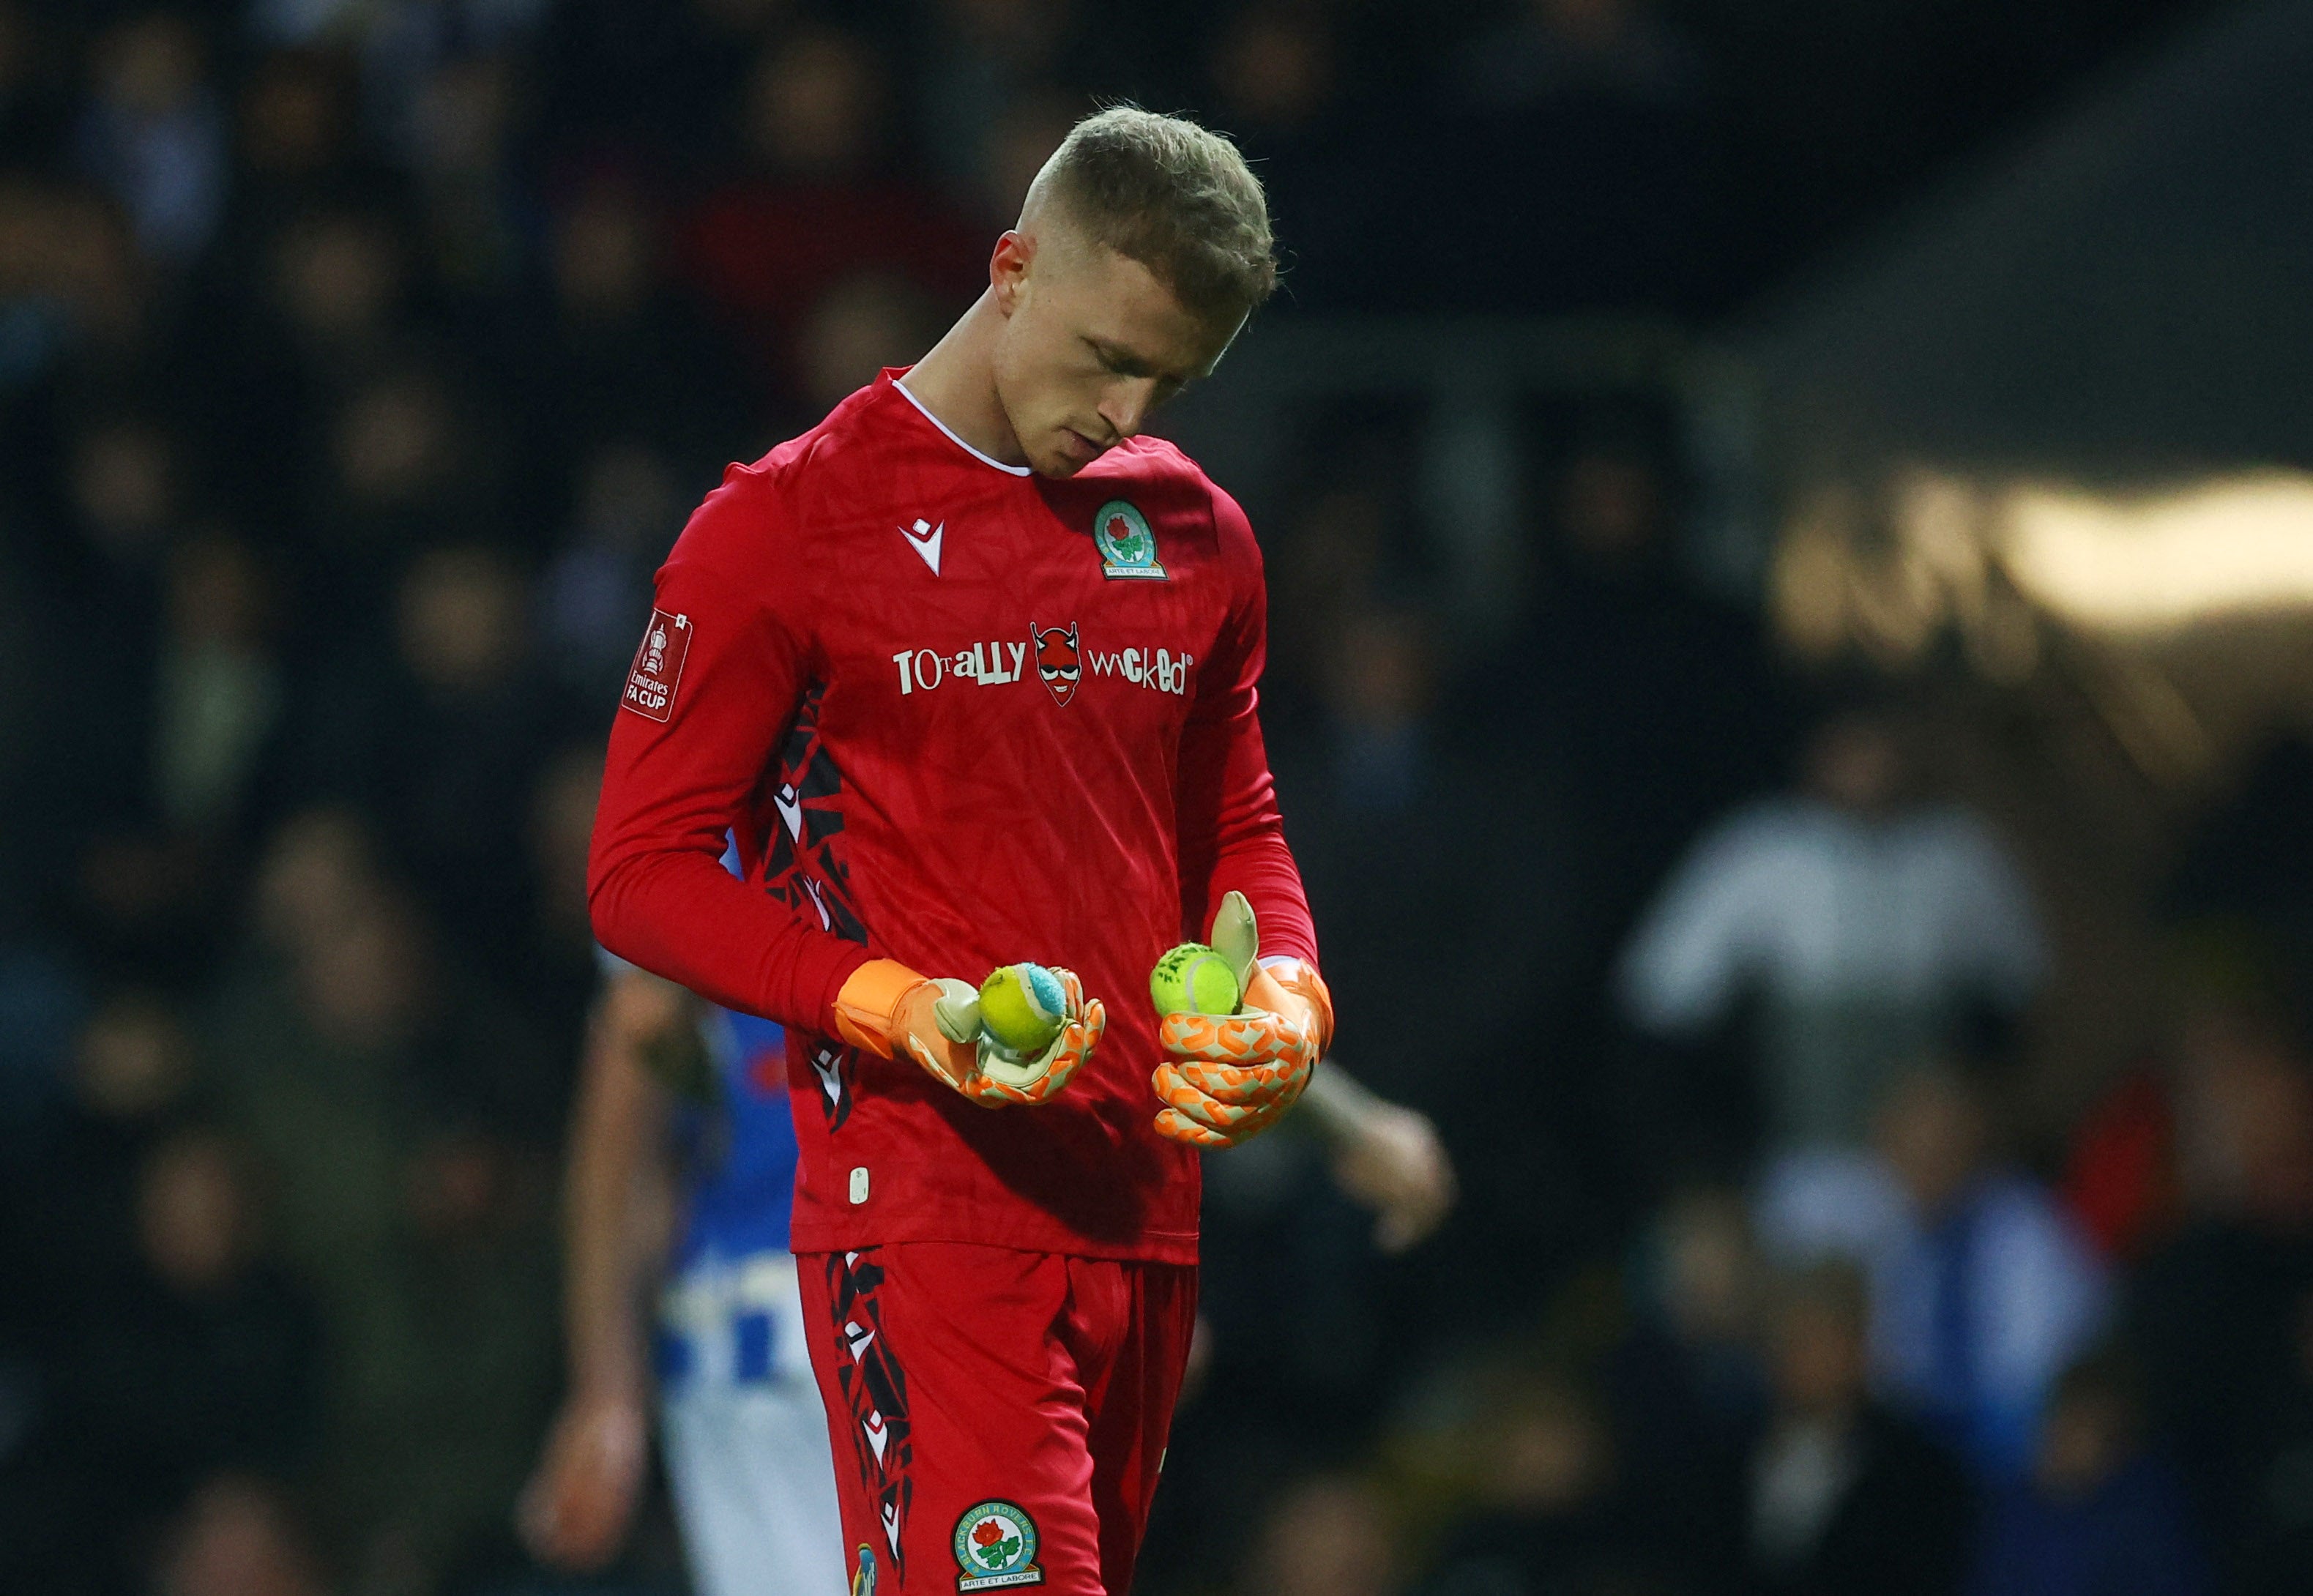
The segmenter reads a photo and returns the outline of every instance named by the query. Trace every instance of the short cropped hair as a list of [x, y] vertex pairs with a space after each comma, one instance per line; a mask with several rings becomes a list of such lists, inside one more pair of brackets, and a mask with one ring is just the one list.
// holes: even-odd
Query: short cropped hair
[[1262, 187], [1230, 139], [1185, 119], [1120, 104], [1079, 120], [1040, 172], [1033, 189], [1065, 209], [1094, 241], [1142, 264], [1193, 313], [1234, 324], [1270, 297], [1278, 278], [1271, 227]]

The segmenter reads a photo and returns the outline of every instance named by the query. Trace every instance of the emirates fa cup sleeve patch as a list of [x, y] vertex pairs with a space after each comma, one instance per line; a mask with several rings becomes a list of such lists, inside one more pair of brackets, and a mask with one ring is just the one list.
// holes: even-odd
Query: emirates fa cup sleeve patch
[[693, 632], [687, 615], [655, 610], [633, 663], [622, 698], [623, 706], [662, 723], [669, 720]]
[[1004, 1500], [989, 1500], [969, 1509], [960, 1517], [953, 1535], [953, 1552], [961, 1570], [956, 1587], [962, 1592], [1042, 1584], [1045, 1576], [1034, 1561], [1039, 1537], [1033, 1519], [1023, 1508]]

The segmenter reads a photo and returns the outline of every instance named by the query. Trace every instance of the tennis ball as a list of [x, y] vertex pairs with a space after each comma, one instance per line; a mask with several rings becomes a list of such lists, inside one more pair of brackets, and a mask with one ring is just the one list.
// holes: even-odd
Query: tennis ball
[[1059, 1036], [1065, 1018], [1066, 997], [1060, 979], [1040, 964], [1024, 962], [998, 968], [988, 977], [980, 988], [981, 1017], [983, 1031], [1000, 1047], [1022, 1057], [1040, 1053]]
[[1150, 975], [1150, 992], [1158, 1013], [1192, 1013], [1222, 1016], [1236, 1013], [1241, 996], [1233, 968], [1213, 948], [1200, 943], [1183, 943], [1167, 951], [1156, 963]]

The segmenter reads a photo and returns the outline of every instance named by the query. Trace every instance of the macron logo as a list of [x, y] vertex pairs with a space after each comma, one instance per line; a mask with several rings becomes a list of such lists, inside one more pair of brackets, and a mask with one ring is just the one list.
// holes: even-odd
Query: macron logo
[[939, 574], [944, 522], [935, 527], [919, 518], [914, 522], [912, 530], [904, 527], [898, 529], [936, 576]]

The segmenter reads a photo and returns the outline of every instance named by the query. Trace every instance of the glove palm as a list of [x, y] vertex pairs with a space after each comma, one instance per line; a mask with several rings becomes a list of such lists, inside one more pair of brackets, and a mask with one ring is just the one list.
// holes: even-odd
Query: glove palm
[[1065, 1088], [1098, 1042], [1104, 1030], [1104, 1010], [1098, 1000], [1086, 998], [1080, 979], [1070, 970], [1054, 968], [1065, 997], [1064, 1022], [1054, 1041], [1034, 1055], [1015, 1055], [984, 1034], [977, 989], [961, 979], [924, 978], [892, 960], [873, 960], [848, 979], [835, 1006], [838, 1029], [844, 1039], [888, 1057], [905, 1057], [951, 1088], [983, 1107], [1031, 1106], [1047, 1101]]
[[1215, 918], [1211, 944], [1236, 973], [1243, 1000], [1237, 1013], [1226, 1017], [1176, 1012], [1160, 1016], [1157, 1039], [1167, 1057], [1151, 1074], [1156, 1094], [1165, 1106], [1156, 1118], [1159, 1134], [1202, 1149], [1236, 1146], [1280, 1120], [1306, 1088], [1330, 1038], [1331, 1011], [1322, 979], [1299, 960], [1282, 960], [1273, 970], [1259, 961], [1257, 922], [1244, 894], [1231, 890]]

